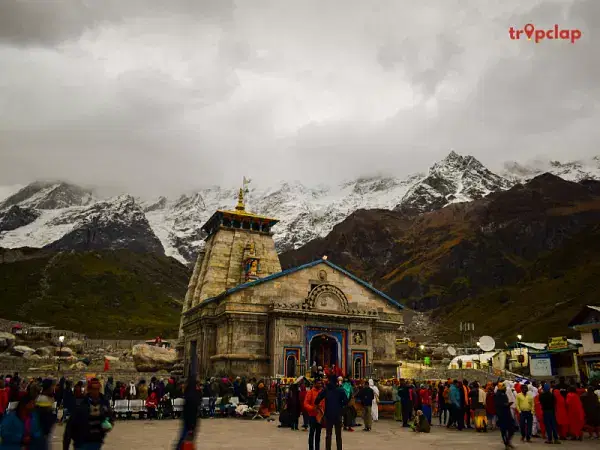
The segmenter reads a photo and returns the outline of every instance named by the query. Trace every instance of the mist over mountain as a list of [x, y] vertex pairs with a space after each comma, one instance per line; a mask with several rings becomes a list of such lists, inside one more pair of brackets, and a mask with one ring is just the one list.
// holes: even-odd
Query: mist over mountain
[[[106, 198], [99, 194], [103, 189], [84, 188], [67, 182], [35, 181], [19, 189], [7, 185], [0, 192], [11, 193], [0, 201], [0, 247], [13, 248], [24, 247], [81, 250], [122, 249], [163, 254], [173, 257], [185, 264], [192, 263], [203, 244], [204, 235], [200, 228], [216, 210], [234, 208], [239, 186], [212, 186], [176, 197], [162, 196], [152, 199], [122, 195]], [[561, 162], [507, 163], [499, 174], [492, 172], [472, 156], [463, 156], [452, 150], [445, 158], [432, 164], [427, 173], [416, 173], [407, 177], [379, 176], [361, 177], [336, 184], [308, 185], [298, 181], [288, 181], [270, 186], [256, 186], [251, 182], [246, 198], [247, 210], [281, 220], [273, 229], [277, 249], [281, 252], [297, 249], [313, 240], [327, 236], [334, 227], [356, 211], [377, 209], [392, 210], [411, 216], [433, 211], [458, 203], [464, 203], [483, 198], [494, 192], [500, 192], [545, 172], [552, 173], [566, 180], [600, 179], [600, 158], [583, 161]]]

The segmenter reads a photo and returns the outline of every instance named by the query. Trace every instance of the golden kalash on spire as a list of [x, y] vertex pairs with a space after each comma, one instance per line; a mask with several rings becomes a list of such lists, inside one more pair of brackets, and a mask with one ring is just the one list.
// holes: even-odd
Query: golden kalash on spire
[[205, 224], [202, 228], [209, 236], [222, 227], [229, 228], [235, 228], [270, 233], [271, 227], [277, 223], [277, 219], [272, 218], [255, 214], [246, 210], [245, 200], [244, 195], [249, 193], [248, 185], [251, 180], [243, 177], [243, 187], [239, 189], [237, 204], [234, 210], [218, 210]]
[[244, 194], [244, 189], [242, 188], [239, 189], [238, 198], [238, 202], [235, 208], [236, 210], [241, 211], [245, 211]]

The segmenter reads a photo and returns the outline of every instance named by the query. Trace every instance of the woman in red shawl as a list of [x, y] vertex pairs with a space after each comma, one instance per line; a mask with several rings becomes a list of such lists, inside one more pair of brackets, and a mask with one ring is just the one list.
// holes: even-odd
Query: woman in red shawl
[[558, 426], [558, 430], [559, 438], [562, 440], [566, 439], [568, 431], [569, 420], [567, 415], [566, 402], [559, 389], [554, 389], [553, 394], [556, 400], [555, 409], [556, 421]]
[[[535, 395], [534, 400], [535, 416], [536, 416], [540, 432], [542, 437], [546, 436], [544, 419], [542, 406], [539, 397], [539, 395]], [[541, 387], [540, 390], [541, 392]]]
[[585, 423], [585, 416], [580, 397], [577, 395], [575, 387], [571, 387], [568, 392], [566, 402], [569, 426], [568, 425], [569, 434], [572, 436], [573, 440], [583, 440], [583, 430]]

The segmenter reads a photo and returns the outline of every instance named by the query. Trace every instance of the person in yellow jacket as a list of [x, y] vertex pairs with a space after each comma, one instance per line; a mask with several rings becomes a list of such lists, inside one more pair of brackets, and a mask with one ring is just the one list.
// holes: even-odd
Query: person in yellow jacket
[[523, 441], [531, 442], [532, 429], [533, 423], [534, 401], [533, 395], [529, 394], [527, 385], [523, 385], [521, 388], [521, 392], [516, 396], [516, 408], [520, 416], [520, 429]]

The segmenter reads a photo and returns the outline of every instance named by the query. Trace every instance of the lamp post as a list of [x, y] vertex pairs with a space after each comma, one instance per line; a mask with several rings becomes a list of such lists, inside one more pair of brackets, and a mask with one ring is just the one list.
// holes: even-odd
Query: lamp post
[[[518, 341], [517, 342], [517, 347], [519, 350], [519, 356], [522, 356], [522, 348], [520, 343], [522, 339], [522, 335], [520, 334], [518, 334], [517, 337]], [[523, 365], [523, 362], [519, 361], [518, 361], [522, 369]]]
[[479, 368], [480, 370], [482, 366], [481, 361], [481, 343], [478, 341], [477, 340], [476, 344], [478, 348], [478, 354]]
[[59, 352], [58, 367], [58, 371], [60, 375], [61, 365], [61, 361], [63, 344], [66, 336], [62, 335], [58, 337], [59, 343]]

